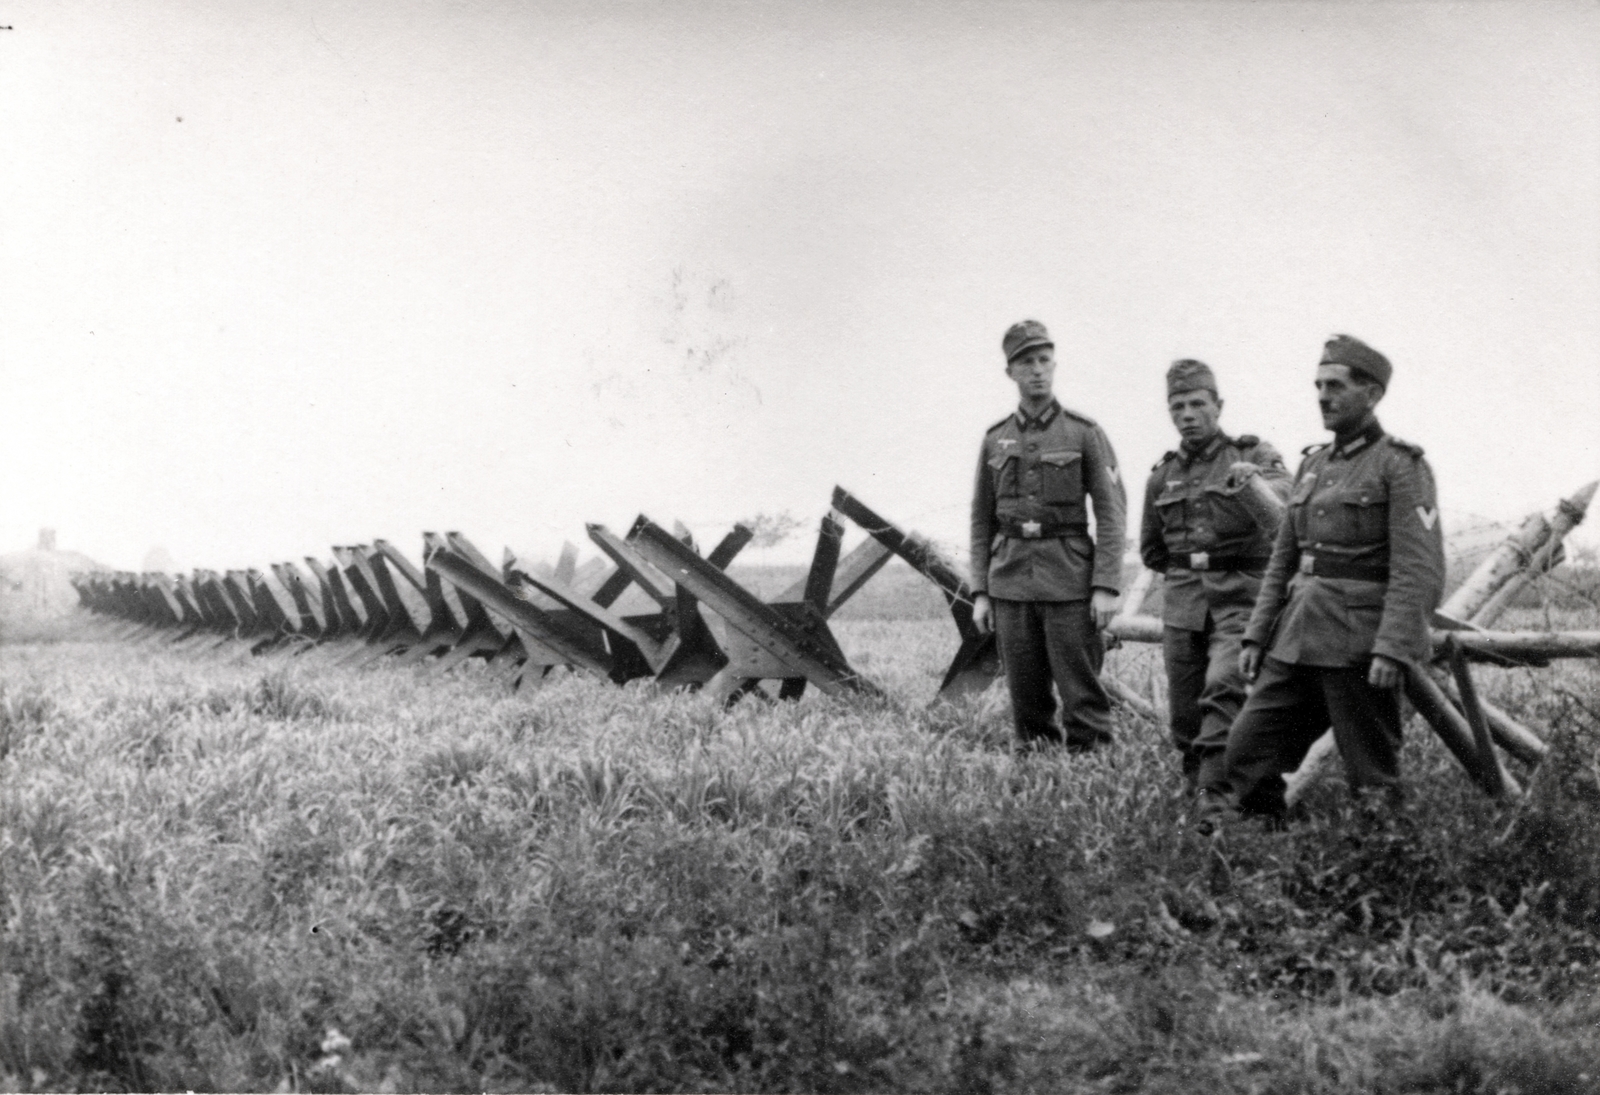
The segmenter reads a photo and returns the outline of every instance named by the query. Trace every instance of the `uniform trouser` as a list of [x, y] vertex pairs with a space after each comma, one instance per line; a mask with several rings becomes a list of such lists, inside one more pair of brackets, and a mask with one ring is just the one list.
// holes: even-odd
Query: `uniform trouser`
[[[1061, 741], [1063, 729], [1069, 746], [1087, 748], [1111, 739], [1110, 699], [1098, 678], [1104, 655], [1103, 642], [1095, 626], [1088, 601], [1053, 602], [993, 600], [996, 633], [1012, 705], [1017, 738], [1022, 745]], [[1057, 727], [1054, 717], [1057, 705], [1050, 688], [1053, 680], [1061, 698], [1061, 725]]]
[[1285, 811], [1283, 774], [1296, 770], [1312, 744], [1331, 725], [1351, 789], [1380, 788], [1398, 792], [1401, 722], [1398, 690], [1373, 688], [1367, 681], [1367, 667], [1323, 667], [1289, 664], [1267, 657], [1253, 689], [1228, 737], [1221, 778], [1206, 782], [1206, 789], [1232, 795], [1240, 810], [1280, 815]]
[[1239, 655], [1247, 614], [1235, 613], [1220, 620], [1208, 615], [1204, 630], [1198, 631], [1168, 626], [1163, 630], [1163, 652], [1169, 687], [1170, 724], [1173, 741], [1182, 756], [1185, 776], [1198, 777], [1203, 764], [1219, 767], [1231, 727], [1245, 701], [1246, 683], [1239, 669]]

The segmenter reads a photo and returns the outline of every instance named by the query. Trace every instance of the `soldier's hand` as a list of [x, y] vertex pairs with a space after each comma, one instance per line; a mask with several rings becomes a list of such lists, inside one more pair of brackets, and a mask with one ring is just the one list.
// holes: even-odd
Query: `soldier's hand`
[[1367, 682], [1373, 687], [1386, 690], [1398, 687], [1401, 683], [1403, 671], [1402, 666], [1395, 660], [1382, 655], [1374, 654], [1372, 658]]
[[1102, 631], [1107, 628], [1116, 614], [1119, 598], [1117, 594], [1109, 590], [1095, 588], [1092, 593], [1091, 602], [1091, 610], [1097, 630]]
[[993, 631], [993, 622], [992, 601], [987, 594], [980, 593], [975, 595], [973, 605], [972, 621], [979, 634], [987, 634]]
[[1254, 681], [1259, 673], [1263, 656], [1262, 647], [1253, 643], [1245, 643], [1241, 648], [1239, 659], [1239, 665], [1241, 673], [1247, 681]]
[[1230, 466], [1230, 472], [1225, 485], [1231, 490], [1241, 489], [1254, 476], [1260, 473], [1259, 465], [1249, 461], [1237, 461]]

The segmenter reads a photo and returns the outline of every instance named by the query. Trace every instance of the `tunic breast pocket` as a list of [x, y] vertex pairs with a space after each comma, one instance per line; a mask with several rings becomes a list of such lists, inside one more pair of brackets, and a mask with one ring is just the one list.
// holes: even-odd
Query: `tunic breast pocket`
[[1056, 451], [1040, 453], [1041, 491], [1042, 501], [1047, 504], [1075, 503], [1081, 501], [1084, 493], [1082, 474], [1082, 451]]
[[1170, 543], [1172, 538], [1181, 537], [1185, 530], [1187, 492], [1181, 489], [1167, 489], [1155, 499], [1154, 504], [1160, 517], [1163, 533]]
[[1381, 480], [1369, 480], [1348, 485], [1340, 493], [1338, 510], [1342, 527], [1334, 531], [1334, 537], [1347, 543], [1366, 544], [1379, 543], [1387, 540], [1389, 494], [1387, 483]]
[[1000, 498], [1013, 498], [1021, 496], [1019, 466], [1020, 462], [1015, 453], [997, 452], [988, 459], [989, 466], [996, 496]]
[[1224, 484], [1214, 483], [1206, 486], [1204, 492], [1206, 507], [1214, 530], [1218, 538], [1236, 537], [1254, 531], [1255, 522], [1238, 497], [1238, 493], [1229, 490]]

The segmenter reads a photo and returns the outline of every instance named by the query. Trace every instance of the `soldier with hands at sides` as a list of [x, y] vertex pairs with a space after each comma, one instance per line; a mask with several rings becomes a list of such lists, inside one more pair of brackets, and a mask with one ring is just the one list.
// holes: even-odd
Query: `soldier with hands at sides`
[[[995, 631], [1011, 699], [1019, 749], [1065, 741], [1069, 750], [1086, 751], [1110, 739], [1110, 702], [1098, 678], [1104, 650], [1100, 633], [1115, 613], [1125, 535], [1125, 494], [1110, 442], [1095, 421], [1061, 406], [1054, 398], [1055, 347], [1043, 323], [1027, 319], [1008, 328], [1002, 341], [1007, 373], [1021, 396], [1019, 408], [988, 430], [981, 445], [971, 517], [972, 588], [975, 594], [973, 620], [980, 631]], [[1060, 695], [1060, 724], [1051, 690], [1052, 679]], [[1092, 500], [1096, 535], [1089, 536], [1089, 504]]]
[[1355, 338], [1337, 334], [1325, 344], [1315, 381], [1324, 426], [1335, 434], [1333, 443], [1306, 450], [1244, 640], [1240, 671], [1257, 683], [1230, 732], [1222, 770], [1205, 784], [1208, 817], [1239, 810], [1281, 818], [1285, 810], [1283, 774], [1297, 767], [1313, 742], [1330, 723], [1352, 791], [1373, 790], [1399, 797], [1401, 730], [1399, 691], [1407, 663], [1424, 663], [1430, 655], [1429, 620], [1442, 595], [1445, 561], [1433, 476], [1420, 447], [1386, 434], [1373, 412], [1389, 386], [1393, 367], [1383, 355]]
[[1203, 780], [1202, 768], [1220, 769], [1229, 729], [1243, 704], [1247, 685], [1240, 668], [1241, 642], [1272, 550], [1279, 514], [1255, 502], [1249, 480], [1258, 475], [1279, 499], [1287, 499], [1291, 479], [1275, 447], [1253, 435], [1229, 436], [1218, 425], [1223, 406], [1213, 369], [1198, 360], [1175, 361], [1166, 375], [1168, 409], [1181, 443], [1155, 465], [1146, 487], [1140, 539], [1141, 558], [1148, 568], [1163, 575], [1163, 654], [1169, 685], [1170, 726], [1187, 786], [1192, 790]]

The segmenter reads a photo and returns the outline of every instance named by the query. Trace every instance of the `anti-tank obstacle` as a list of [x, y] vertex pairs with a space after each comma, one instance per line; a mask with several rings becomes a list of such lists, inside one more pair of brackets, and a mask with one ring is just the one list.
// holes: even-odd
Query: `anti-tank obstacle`
[[[698, 689], [726, 703], [768, 687], [777, 698], [798, 699], [810, 684], [834, 696], [882, 696], [882, 689], [852, 668], [827, 625], [833, 614], [894, 556], [935, 584], [950, 610], [959, 641], [934, 702], [952, 701], [988, 689], [1001, 672], [994, 638], [973, 626], [971, 587], [928, 542], [881, 516], [849, 491], [836, 487], [806, 576], [773, 599], [763, 600], [729, 576], [726, 569], [752, 536], [738, 525], [704, 558], [681, 525], [673, 533], [642, 516], [622, 537], [594, 524], [586, 532], [612, 566], [593, 559], [580, 572], [570, 543], [554, 567], [526, 563], [511, 555], [497, 568], [461, 533], [424, 534], [421, 568], [389, 541], [332, 548], [332, 563], [312, 557], [259, 570], [196, 570], [190, 575], [91, 572], [72, 578], [80, 603], [106, 638], [179, 643], [191, 650], [242, 644], [255, 655], [296, 657], [324, 652], [333, 663], [357, 667], [386, 657], [448, 671], [478, 661], [515, 684], [540, 680], [557, 667], [623, 682], [650, 678], [663, 687]], [[1429, 666], [1407, 666], [1406, 692], [1411, 703], [1486, 793], [1516, 797], [1521, 787], [1510, 763], [1535, 767], [1549, 751], [1541, 736], [1477, 694], [1467, 663], [1543, 665], [1556, 658], [1600, 658], [1600, 631], [1539, 632], [1490, 630], [1518, 592], [1562, 560], [1564, 535], [1582, 520], [1597, 487], [1591, 483], [1547, 513], [1533, 514], [1450, 595], [1433, 620], [1436, 657]], [[1121, 642], [1160, 642], [1162, 621], [1139, 611], [1154, 574], [1142, 572], [1107, 634]], [[1302, 796], [1335, 750], [1327, 734], [1286, 782], [1290, 801]], [[1107, 674], [1112, 698], [1153, 720], [1151, 704]], [[841, 552], [846, 519], [869, 534], [851, 552]], [[632, 588], [653, 611], [619, 612], [619, 601]]]

